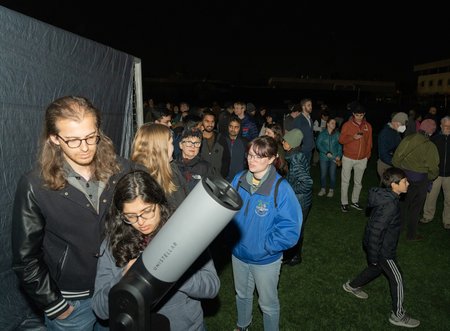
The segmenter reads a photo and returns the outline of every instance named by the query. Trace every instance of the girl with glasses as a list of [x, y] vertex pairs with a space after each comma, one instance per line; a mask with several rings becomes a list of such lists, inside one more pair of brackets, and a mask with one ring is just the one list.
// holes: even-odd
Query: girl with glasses
[[[107, 319], [109, 315], [109, 291], [128, 271], [140, 255], [169, 218], [171, 214], [171, 209], [161, 186], [147, 172], [139, 170], [127, 174], [118, 182], [109, 213], [105, 226], [106, 237], [101, 246], [102, 254], [99, 258], [93, 300], [93, 309], [100, 318]], [[159, 313], [168, 318], [171, 330], [204, 330], [203, 312], [200, 299], [213, 298], [219, 293], [220, 281], [212, 260], [208, 258], [207, 254], [203, 254], [183, 276], [157, 307]]]
[[208, 161], [201, 159], [199, 154], [203, 138], [200, 130], [196, 128], [186, 128], [181, 135], [181, 141], [179, 142], [179, 146], [181, 153], [175, 162], [187, 183], [188, 192], [190, 192], [203, 177], [213, 177], [215, 173], [214, 169]]
[[259, 298], [258, 302], [263, 313], [264, 330], [279, 330], [280, 305], [278, 297], [278, 283], [281, 266], [283, 251], [295, 245], [298, 241], [302, 222], [302, 210], [293, 190], [288, 182], [278, 174], [273, 164], [277, 156], [278, 147], [276, 142], [272, 137], [264, 136], [253, 139], [249, 144], [247, 152], [248, 169], [236, 174], [232, 183], [242, 198], [244, 207], [236, 214], [232, 221], [234, 226], [229, 228], [230, 238], [236, 238], [232, 250], [232, 266], [236, 296], [237, 316], [237, 331], [247, 330], [252, 320], [253, 300], [255, 288], [258, 292]]

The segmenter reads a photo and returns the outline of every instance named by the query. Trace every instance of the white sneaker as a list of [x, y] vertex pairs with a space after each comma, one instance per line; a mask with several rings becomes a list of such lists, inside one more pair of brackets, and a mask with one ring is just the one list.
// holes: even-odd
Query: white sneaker
[[409, 328], [414, 328], [419, 326], [420, 325], [420, 321], [416, 319], [412, 318], [408, 315], [406, 314], [401, 318], [397, 317], [394, 313], [391, 313], [389, 320], [390, 323], [394, 325]]
[[331, 198], [332, 197], [334, 196], [334, 190], [332, 189], [330, 189], [327, 195], [327, 197]]
[[319, 191], [318, 196], [324, 196], [326, 194], [326, 190], [323, 188]]
[[348, 281], [342, 286], [345, 291], [352, 294], [356, 297], [360, 299], [367, 299], [369, 295], [360, 288], [354, 288], [349, 285], [350, 281]]

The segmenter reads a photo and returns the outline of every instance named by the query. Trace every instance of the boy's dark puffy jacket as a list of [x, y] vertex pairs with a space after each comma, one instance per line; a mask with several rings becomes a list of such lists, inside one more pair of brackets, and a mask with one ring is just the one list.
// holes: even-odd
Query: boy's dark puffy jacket
[[399, 201], [399, 196], [390, 189], [377, 187], [369, 189], [368, 202], [368, 208], [372, 208], [366, 228], [363, 242], [367, 255], [368, 263], [375, 264], [381, 259], [396, 259], [396, 251], [401, 229], [401, 225]]

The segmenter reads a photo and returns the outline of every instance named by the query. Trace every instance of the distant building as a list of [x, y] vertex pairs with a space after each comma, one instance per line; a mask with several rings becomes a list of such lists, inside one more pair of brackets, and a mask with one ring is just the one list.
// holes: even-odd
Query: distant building
[[418, 74], [417, 92], [419, 96], [423, 96], [435, 94], [442, 95], [450, 95], [450, 58], [445, 60], [437, 61], [423, 64], [415, 65], [413, 70]]
[[447, 108], [448, 97], [450, 96], [450, 59], [447, 59], [438, 61], [421, 64], [414, 66], [414, 71], [417, 75], [417, 94], [420, 99], [425, 99], [440, 104], [444, 107]]

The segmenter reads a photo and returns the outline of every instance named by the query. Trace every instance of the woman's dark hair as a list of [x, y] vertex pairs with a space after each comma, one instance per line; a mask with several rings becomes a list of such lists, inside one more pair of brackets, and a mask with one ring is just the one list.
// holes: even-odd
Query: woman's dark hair
[[[337, 126], [337, 122], [335, 117], [329, 116], [326, 122], [327, 124], [331, 121], [334, 120], [335, 122], [335, 127], [331, 133], [332, 136], [338, 129]], [[327, 128], [324, 129], [327, 130]]]
[[[137, 258], [150, 241], [170, 217], [171, 211], [163, 190], [153, 177], [147, 172], [140, 170], [135, 170], [124, 175], [119, 181], [115, 189], [112, 203], [106, 220], [105, 227], [106, 236], [108, 243], [108, 248], [110, 249], [118, 267], [123, 267], [132, 259]], [[122, 213], [124, 204], [134, 201], [136, 198], [140, 198], [146, 203], [155, 204], [159, 205], [160, 215], [160, 224], [151, 234], [145, 235], [138, 231], [131, 225], [124, 223]]]
[[255, 154], [261, 157], [277, 157], [278, 153], [278, 146], [276, 141], [272, 137], [266, 136], [262, 136], [260, 137], [255, 138], [248, 144], [247, 149], [247, 153], [251, 150], [253, 150]]
[[199, 138], [201, 142], [203, 138], [203, 134], [202, 132], [199, 128], [195, 127], [190, 127], [192, 128], [188, 128], [184, 129], [181, 135], [181, 141], [187, 138], [194, 137]]
[[391, 184], [394, 183], [398, 184], [402, 179], [406, 177], [405, 173], [402, 169], [394, 167], [392, 167], [385, 170], [382, 176], [382, 183], [383, 187], [391, 188]]

